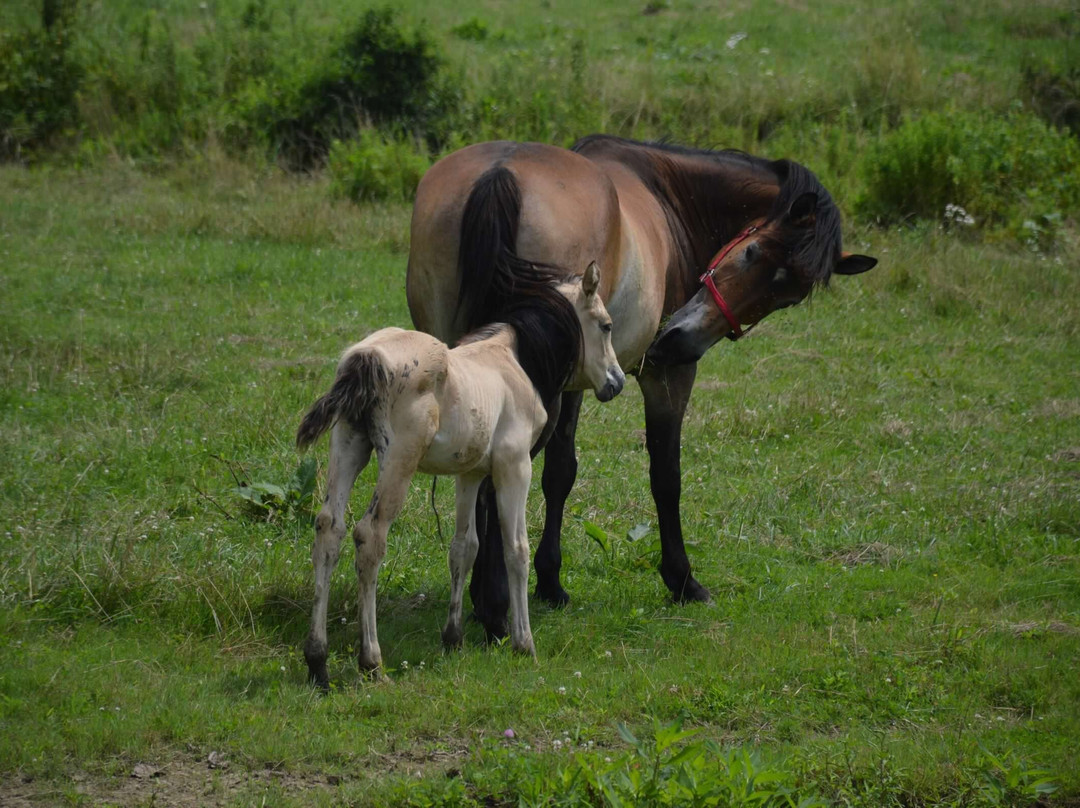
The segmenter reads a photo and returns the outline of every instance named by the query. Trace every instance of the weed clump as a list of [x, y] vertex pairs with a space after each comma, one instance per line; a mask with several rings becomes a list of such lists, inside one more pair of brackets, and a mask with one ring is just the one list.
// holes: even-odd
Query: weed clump
[[357, 202], [382, 200], [407, 201], [412, 198], [421, 178], [431, 164], [423, 145], [382, 135], [377, 131], [369, 128], [361, 131], [356, 138], [348, 141], [336, 141], [332, 144], [327, 162], [333, 193]]
[[956, 209], [962, 208], [966, 224], [1019, 239], [1033, 247], [1043, 248], [1053, 239], [1066, 211], [1075, 210], [1080, 201], [1080, 144], [1028, 112], [1014, 110], [1003, 117], [979, 113], [934, 113], [906, 121], [871, 147], [862, 164], [864, 191], [857, 205], [859, 212], [885, 224], [911, 218], [939, 220], [944, 216], [954, 220]]

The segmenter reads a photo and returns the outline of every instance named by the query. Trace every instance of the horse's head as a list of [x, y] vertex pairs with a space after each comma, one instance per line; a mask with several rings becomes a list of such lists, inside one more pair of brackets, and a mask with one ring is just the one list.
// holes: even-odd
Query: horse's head
[[795, 305], [806, 298], [815, 284], [825, 282], [831, 274], [853, 275], [867, 271], [877, 264], [876, 258], [839, 252], [838, 219], [835, 236], [836, 248], [829, 253], [830, 266], [807, 266], [809, 256], [815, 256], [820, 264], [821, 249], [809, 249], [814, 239], [823, 235], [817, 230], [818, 194], [809, 191], [797, 197], [781, 215], [751, 224], [718, 252], [701, 278], [704, 285], [685, 305], [674, 313], [657, 336], [648, 352], [648, 360], [658, 364], [679, 364], [696, 361], [714, 344], [725, 336], [734, 339], [772, 312]]
[[593, 261], [586, 270], [580, 281], [560, 285], [560, 290], [573, 305], [581, 327], [582, 341], [581, 359], [571, 383], [567, 385], [568, 389], [592, 388], [600, 401], [608, 401], [620, 393], [625, 383], [625, 376], [619, 365], [611, 340], [612, 321], [599, 294], [600, 270]]

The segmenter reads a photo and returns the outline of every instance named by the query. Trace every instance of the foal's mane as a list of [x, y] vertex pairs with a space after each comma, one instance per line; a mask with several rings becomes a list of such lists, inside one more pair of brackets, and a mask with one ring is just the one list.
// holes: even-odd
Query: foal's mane
[[464, 208], [459, 251], [460, 288], [458, 305], [467, 334], [458, 344], [465, 344], [488, 338], [496, 332], [498, 323], [508, 325], [515, 332], [517, 359], [546, 406], [551, 404], [569, 381], [582, 352], [582, 334], [579, 320], [573, 306], [557, 287], [570, 279], [569, 274], [554, 266], [523, 260], [515, 252], [521, 204], [520, 190], [512, 171], [498, 164], [478, 177]]
[[[690, 147], [666, 141], [645, 142], [605, 135], [591, 135], [578, 140], [570, 149], [584, 154], [606, 151], [638, 176], [663, 208], [677, 249], [681, 271], [696, 277], [715, 252], [751, 219], [765, 216], [766, 225], [782, 218], [801, 194], [812, 192], [818, 196], [814, 227], [804, 229], [788, 228], [789, 240], [782, 245], [794, 269], [812, 283], [826, 285], [840, 255], [841, 231], [839, 212], [830, 194], [811, 171], [801, 164], [785, 159], [773, 161], [731, 149], [716, 150]], [[752, 203], [768, 204], [762, 186], [775, 187], [769, 206], [755, 214], [749, 206], [733, 204], [740, 195], [750, 196]]]

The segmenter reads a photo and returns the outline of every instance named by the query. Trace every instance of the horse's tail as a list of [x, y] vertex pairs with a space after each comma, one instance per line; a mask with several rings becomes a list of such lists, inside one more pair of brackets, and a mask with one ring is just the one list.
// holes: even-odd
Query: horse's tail
[[347, 354], [339, 364], [335, 381], [330, 391], [316, 401], [304, 417], [298, 429], [296, 440], [298, 448], [306, 448], [321, 436], [333, 423], [336, 418], [344, 418], [357, 429], [365, 429], [371, 409], [384, 393], [387, 385], [387, 373], [377, 354], [370, 350], [360, 349]]
[[474, 183], [463, 212], [458, 262], [460, 279], [458, 308], [464, 314], [463, 323], [466, 333], [492, 321], [514, 305], [516, 299], [539, 284], [549, 285], [559, 277], [555, 268], [522, 259], [515, 252], [522, 203], [520, 187], [514, 174], [506, 166], [496, 165], [482, 174]]

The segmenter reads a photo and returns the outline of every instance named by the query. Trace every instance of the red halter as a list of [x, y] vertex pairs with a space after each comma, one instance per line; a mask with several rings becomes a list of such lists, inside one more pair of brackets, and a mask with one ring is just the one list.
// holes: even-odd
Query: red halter
[[757, 226], [750, 225], [741, 231], [718, 252], [699, 279], [710, 292], [720, 311], [732, 329], [726, 336], [733, 341], [737, 340], [750, 330], [751, 326], [744, 331], [730, 308], [717, 289], [713, 277], [716, 269], [726, 256], [739, 244], [758, 230]]

